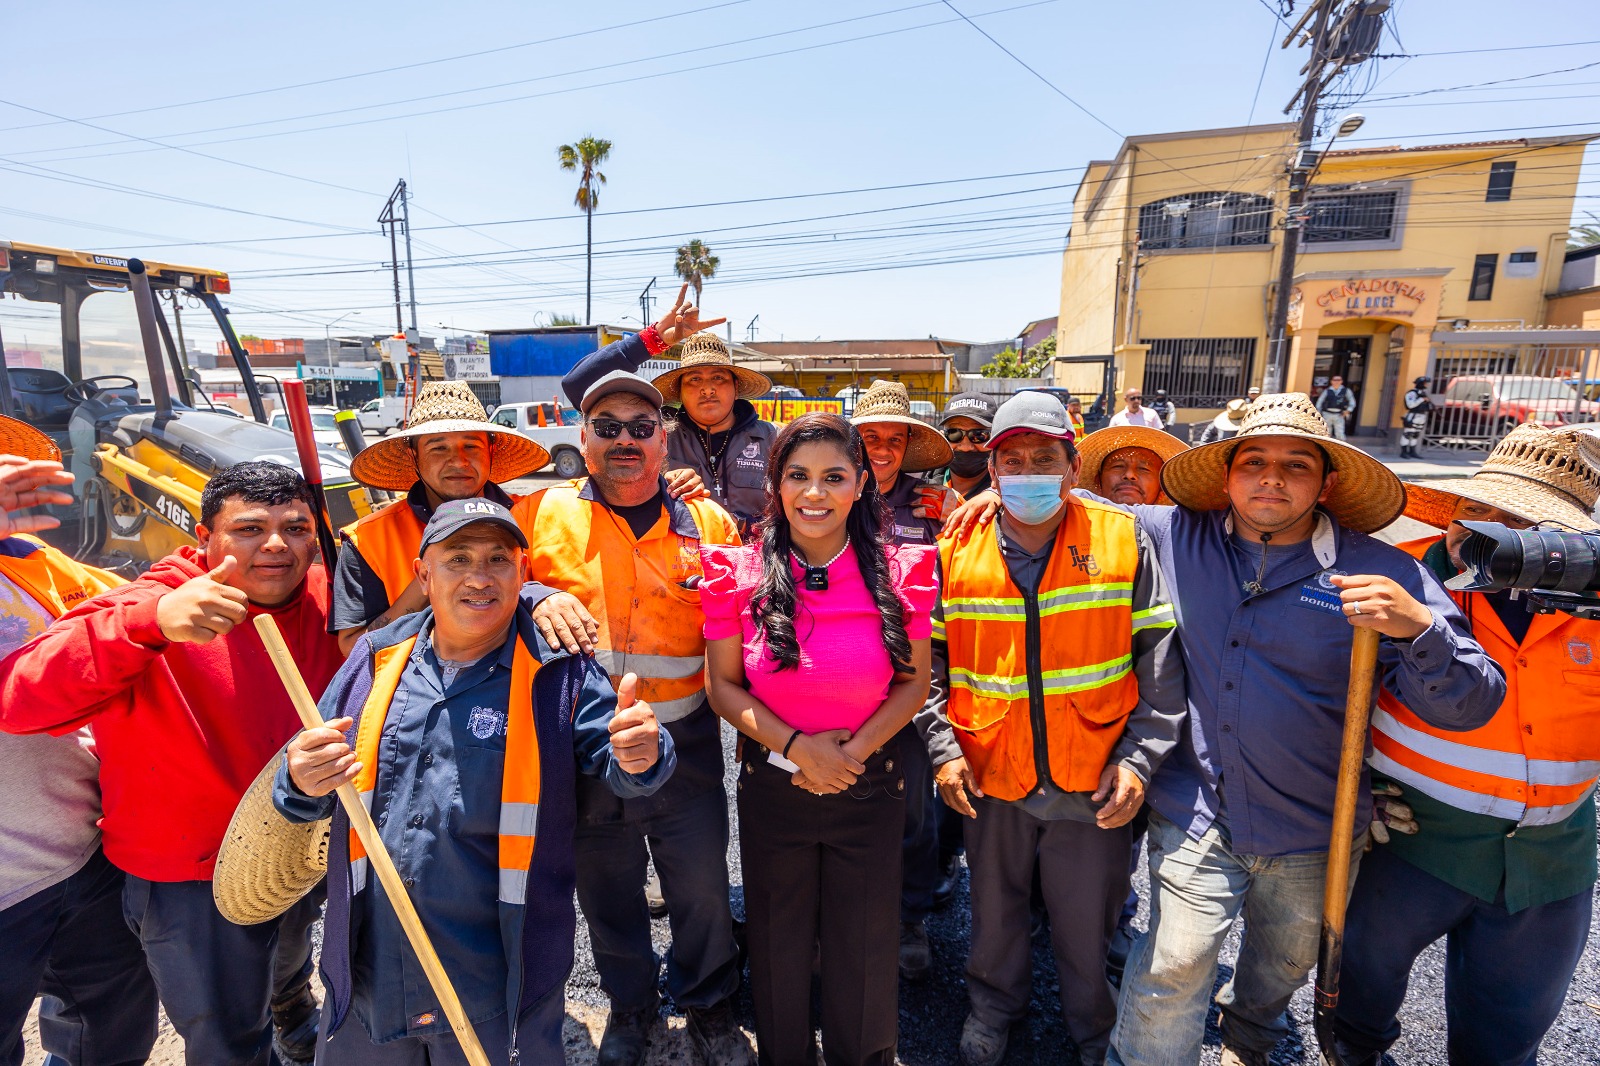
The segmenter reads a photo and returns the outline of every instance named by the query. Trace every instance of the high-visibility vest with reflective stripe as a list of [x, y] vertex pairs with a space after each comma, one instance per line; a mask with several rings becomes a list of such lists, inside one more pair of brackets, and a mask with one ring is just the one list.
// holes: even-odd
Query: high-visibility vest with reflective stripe
[[[575, 595], [596, 619], [599, 632], [596, 659], [616, 686], [628, 671], [638, 675], [638, 699], [649, 702], [658, 721], [674, 722], [694, 712], [705, 700], [705, 645], [699, 589], [684, 587], [702, 577], [699, 544], [739, 544], [733, 517], [709, 499], [670, 503], [645, 537], [637, 540], [627, 522], [598, 501], [581, 498], [586, 478], [538, 491], [519, 502], [512, 511], [528, 540], [529, 578]], [[673, 509], [688, 506], [697, 534], [674, 529]]]
[[123, 579], [106, 571], [79, 563], [63, 553], [30, 536], [17, 535], [0, 541], [0, 572], [14, 582], [57, 618], [99, 594], [124, 583]]
[[1133, 638], [1137, 627], [1173, 625], [1170, 606], [1139, 620], [1133, 616], [1132, 592], [1139, 557], [1133, 518], [1120, 510], [1075, 498], [1069, 501], [1037, 593], [1041, 662], [1027, 661], [1028, 604], [1008, 572], [994, 523], [963, 541], [941, 541], [943, 637], [947, 643], [949, 687], [947, 712], [964, 755], [985, 794], [1001, 800], [1019, 800], [1038, 785], [1040, 776], [1029, 677], [1033, 673], [1042, 688], [1046, 754], [1050, 779], [1065, 791], [1093, 791], [1138, 697], [1137, 681], [1133, 673]]
[[[1600, 621], [1585, 621], [1566, 614], [1534, 615], [1524, 640], [1518, 645], [1482, 593], [1453, 593], [1477, 640], [1507, 674], [1506, 700], [1486, 725], [1461, 733], [1431, 727], [1386, 689], [1381, 690], [1372, 723], [1371, 766], [1394, 780], [1458, 809], [1528, 825], [1548, 825], [1563, 821], [1589, 799], [1600, 769]], [[1438, 537], [1398, 545], [1420, 559]]]
[[[504, 903], [523, 906], [536, 835], [541, 780], [539, 751], [532, 702], [533, 682], [539, 667], [523, 642], [517, 639], [512, 665], [498, 835], [498, 899]], [[371, 812], [379, 762], [379, 745], [386, 716], [417, 638], [412, 637], [375, 653], [373, 687], [362, 709], [354, 750], [362, 767], [354, 783], [364, 807]], [[359, 893], [366, 886], [369, 861], [365, 849], [352, 826], [348, 840], [352, 893]]]
[[408, 499], [403, 497], [340, 530], [358, 549], [362, 558], [382, 581], [390, 604], [394, 604], [414, 578], [414, 566], [424, 529]]

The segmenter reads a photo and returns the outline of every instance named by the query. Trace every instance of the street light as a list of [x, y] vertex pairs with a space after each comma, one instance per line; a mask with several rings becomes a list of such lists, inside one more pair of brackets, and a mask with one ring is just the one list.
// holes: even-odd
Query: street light
[[347, 313], [325, 324], [325, 355], [330, 373], [329, 377], [331, 406], [337, 409], [337, 398], [333, 351], [331, 344], [331, 330], [333, 326], [338, 324], [347, 318], [360, 315], [362, 311], [356, 310]]
[[1335, 135], [1340, 138], [1349, 136], [1359, 130], [1365, 121], [1364, 115], [1357, 113], [1348, 113], [1338, 121]]

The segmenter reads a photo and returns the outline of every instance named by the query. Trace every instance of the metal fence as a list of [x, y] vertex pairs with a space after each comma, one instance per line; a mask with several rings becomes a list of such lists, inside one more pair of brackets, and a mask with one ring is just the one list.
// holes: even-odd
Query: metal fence
[[1488, 451], [1518, 424], [1531, 421], [1547, 426], [1584, 425], [1600, 421], [1600, 331], [1546, 330], [1435, 334], [1429, 362], [1433, 404], [1425, 432], [1425, 444], [1455, 449]]
[[1149, 346], [1142, 386], [1147, 395], [1163, 388], [1178, 407], [1220, 408], [1233, 398], [1243, 397], [1252, 380], [1256, 340], [1250, 337], [1236, 338], [1141, 338], [1141, 343]]

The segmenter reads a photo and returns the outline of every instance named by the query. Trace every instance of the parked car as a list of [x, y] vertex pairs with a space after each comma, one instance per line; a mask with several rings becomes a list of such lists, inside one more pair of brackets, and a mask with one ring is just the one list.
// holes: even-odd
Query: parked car
[[[581, 477], [587, 472], [579, 441], [578, 412], [570, 408], [557, 409], [552, 402], [524, 402], [502, 404], [494, 409], [489, 421], [517, 431], [541, 444], [550, 453], [555, 474], [564, 479]], [[539, 426], [539, 413], [544, 413], [545, 426]]]
[[1429, 421], [1428, 436], [1435, 439], [1445, 439], [1453, 436], [1484, 437], [1502, 437], [1518, 424], [1534, 420], [1548, 427], [1592, 423], [1600, 413], [1600, 403], [1585, 398], [1569, 379], [1519, 375], [1456, 376], [1450, 380]]
[[[328, 406], [309, 406], [314, 440], [319, 447], [329, 447], [342, 451], [346, 450], [336, 424], [335, 417], [338, 409]], [[279, 410], [272, 413], [269, 419], [269, 426], [286, 430], [291, 429], [286, 411]]]
[[403, 397], [383, 397], [370, 400], [357, 409], [357, 417], [363, 432], [375, 432], [385, 436], [390, 430], [402, 427], [405, 417], [405, 401]]

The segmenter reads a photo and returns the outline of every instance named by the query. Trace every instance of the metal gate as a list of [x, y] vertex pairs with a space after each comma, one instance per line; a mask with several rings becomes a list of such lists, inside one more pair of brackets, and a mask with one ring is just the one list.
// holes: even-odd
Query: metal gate
[[1600, 330], [1557, 330], [1477, 331], [1434, 333], [1429, 362], [1433, 405], [1425, 432], [1425, 443], [1446, 448], [1488, 451], [1518, 424], [1531, 421], [1547, 426], [1589, 424], [1600, 420]]

